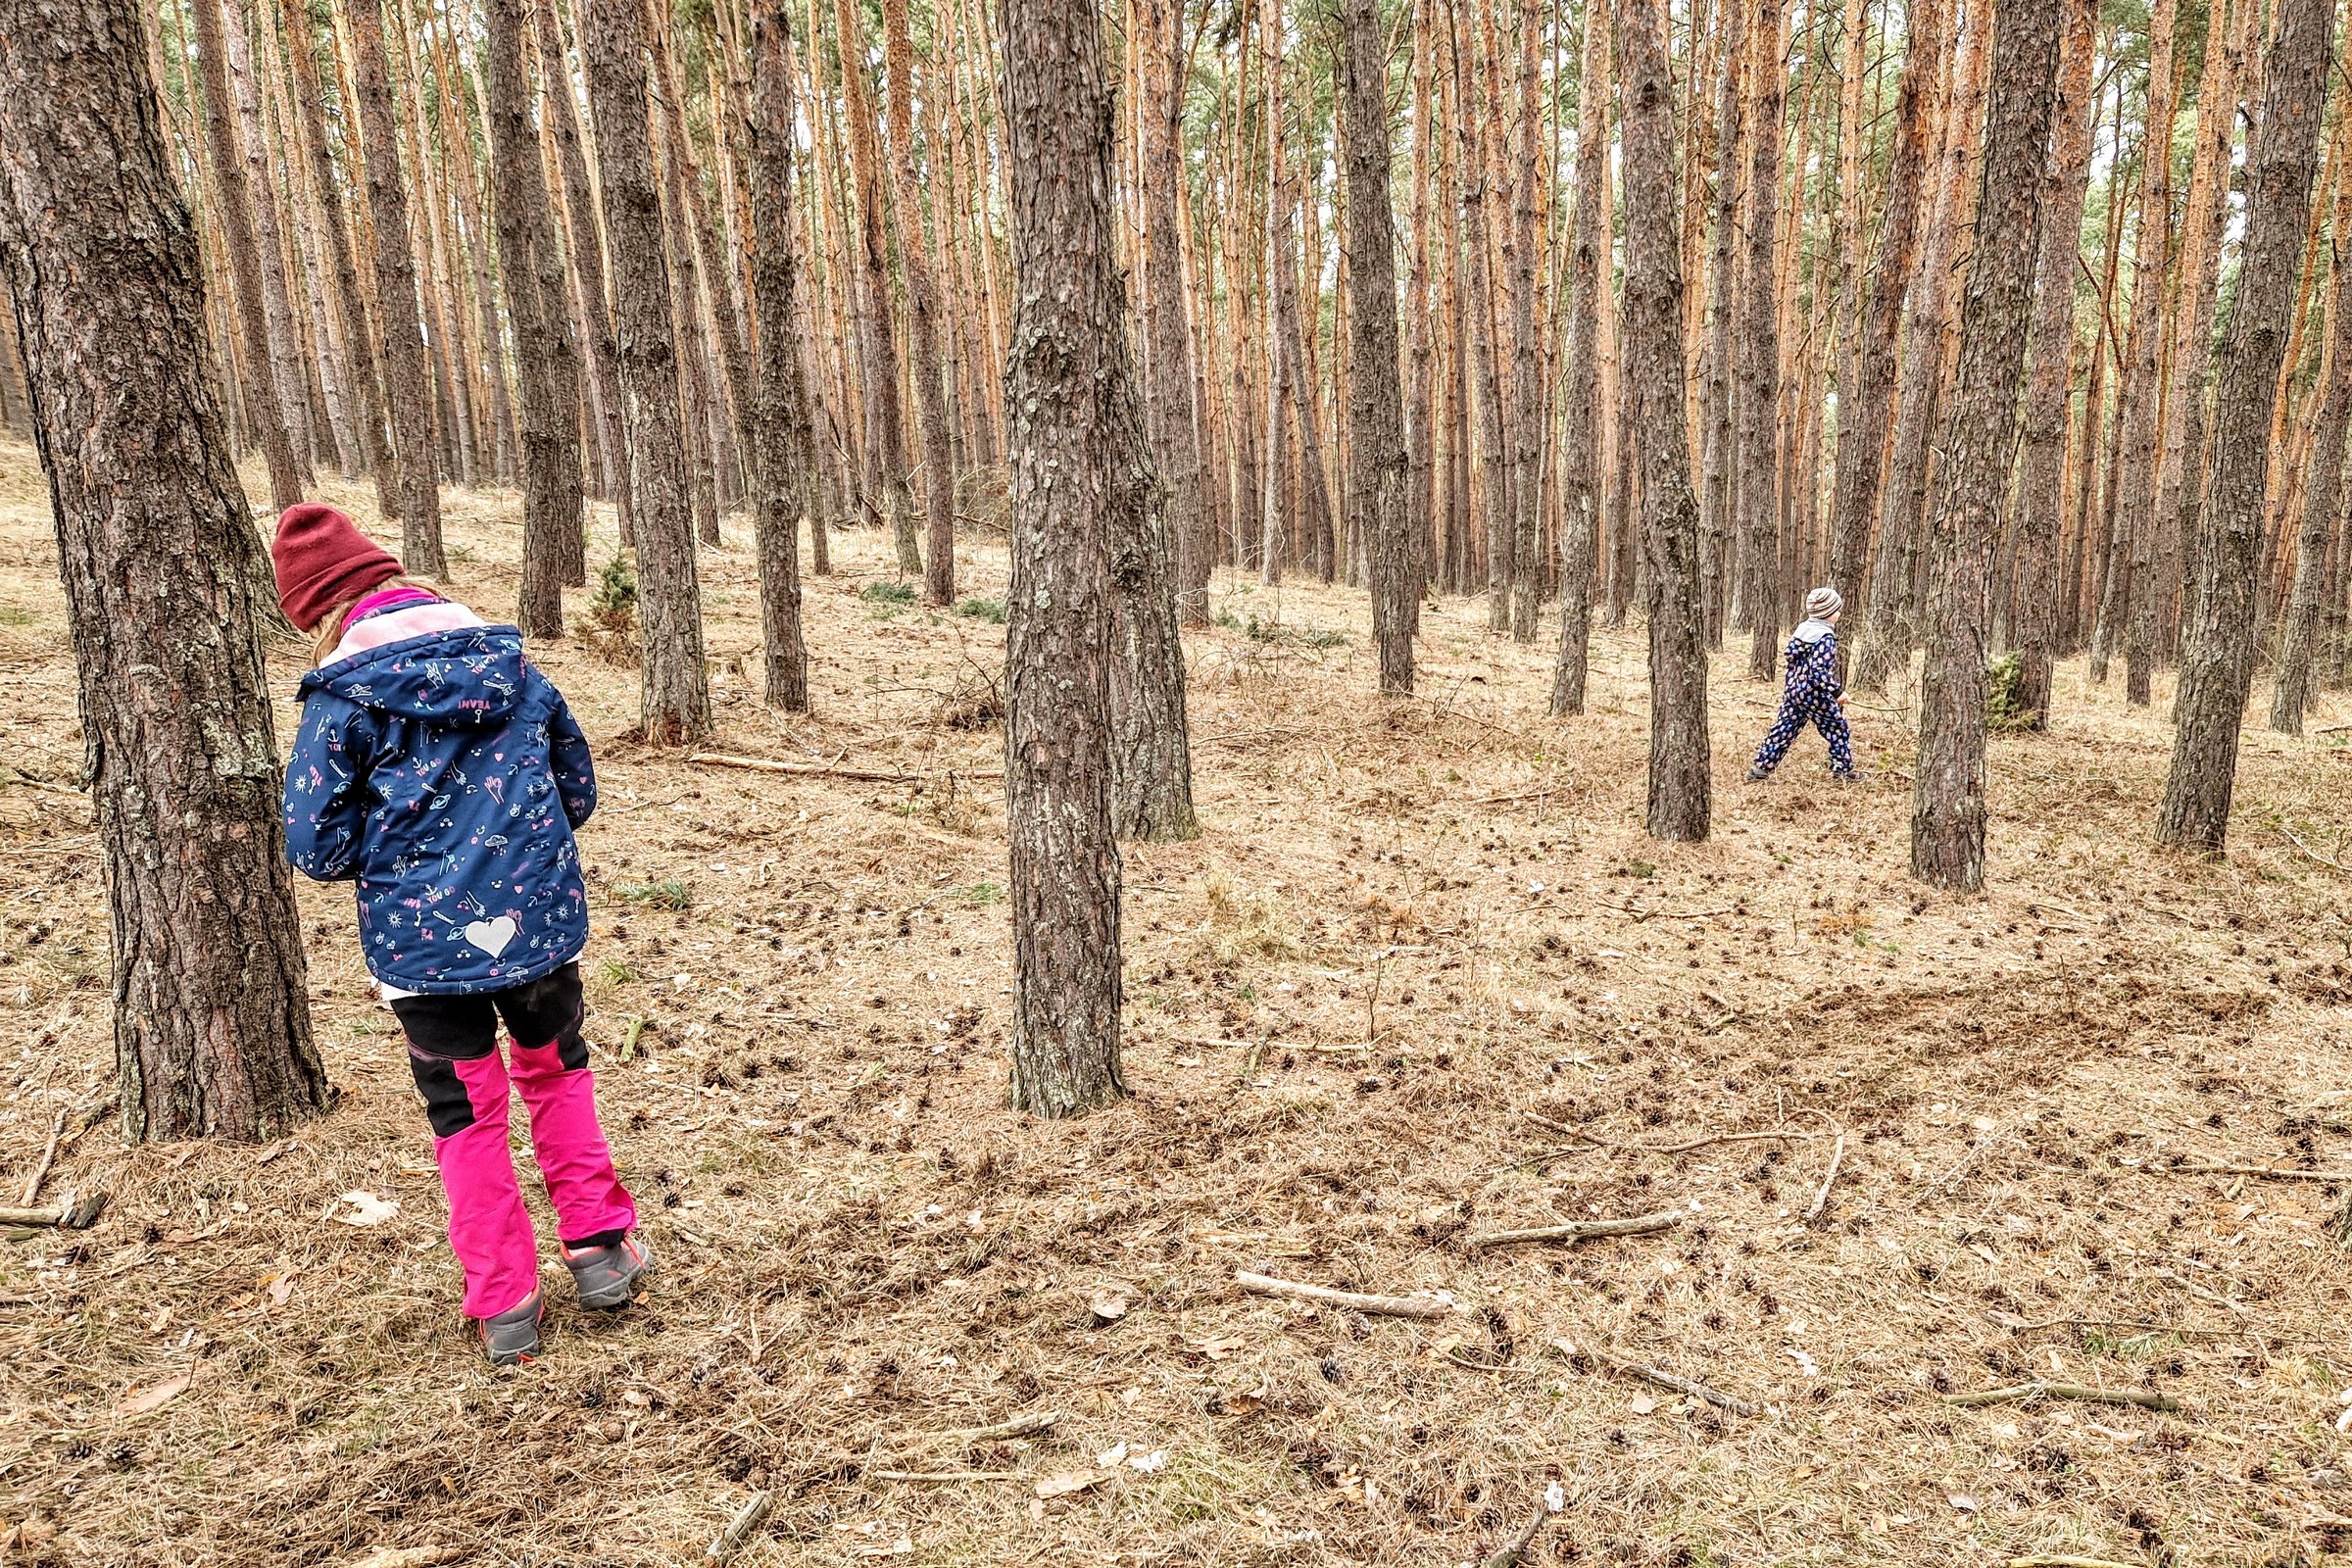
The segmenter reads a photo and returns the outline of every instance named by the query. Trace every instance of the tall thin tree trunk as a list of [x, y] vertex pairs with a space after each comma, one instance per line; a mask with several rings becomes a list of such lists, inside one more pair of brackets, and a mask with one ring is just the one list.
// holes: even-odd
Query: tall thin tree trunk
[[583, 0], [582, 44], [614, 276], [617, 366], [632, 458], [643, 621], [641, 733], [649, 744], [678, 746], [700, 741], [711, 728], [696, 554], [688, 503], [669, 270], [647, 99], [646, 41], [640, 0]]
[[953, 433], [945, 388], [940, 306], [924, 231], [924, 220], [913, 145], [911, 57], [906, 0], [884, 0], [881, 8], [885, 36], [886, 103], [885, 135], [894, 175], [895, 209], [900, 260], [908, 302], [908, 349], [922, 450], [926, 518], [924, 600], [935, 607], [952, 604], [956, 591], [955, 536], [956, 467]]
[[1177, 191], [1182, 177], [1182, 129], [1184, 91], [1183, 6], [1175, 0], [1142, 0], [1136, 11], [1140, 30], [1143, 203], [1146, 248], [1144, 322], [1150, 360], [1150, 397], [1145, 409], [1155, 462], [1166, 487], [1168, 525], [1175, 549], [1179, 611], [1182, 624], [1204, 627], [1213, 543], [1202, 478], [1193, 355], [1185, 318], [1185, 271]]
[[2082, 267], [2080, 236], [2088, 184], [2096, 105], [2091, 83], [2096, 52], [2096, 0], [2068, 0], [2052, 141], [2044, 176], [2043, 216], [2035, 276], [2036, 303], [2022, 437], [2023, 452], [2009, 526], [2016, 543], [2015, 626], [2021, 672], [2016, 705], [2030, 715], [2031, 728], [2046, 728], [2059, 618], [2059, 537], [2064, 511], [2071, 379], [2076, 354], [2076, 277]]
[[[1732, 526], [1736, 509], [1732, 471], [1738, 436], [1734, 382], [1734, 289], [1738, 274], [1737, 243], [1739, 232], [1746, 95], [1742, 80], [1750, 6], [1743, 0], [1725, 0], [1724, 34], [1716, 103], [1714, 219], [1707, 285], [1707, 319], [1701, 377], [1701, 556], [1710, 646], [1719, 646], [1726, 619], [1745, 615], [1744, 594], [1727, 590], [1737, 552]], [[1622, 618], [1613, 611], [1619, 596], [1612, 592], [1612, 625]]]
[[1413, 690], [1411, 523], [1406, 488], [1408, 470], [1399, 374], [1392, 180], [1394, 160], [1389, 129], [1386, 57], [1376, 0], [1347, 0], [1342, 18], [1342, 102], [1348, 204], [1344, 234], [1353, 307], [1348, 314], [1350, 348], [1348, 367], [1350, 536], [1363, 539], [1369, 549], [1373, 634], [1378, 653], [1380, 691], [1387, 696], [1408, 695]]
[[1708, 836], [1710, 815], [1710, 744], [1707, 726], [1707, 665], [1697, 550], [1697, 508], [1690, 484], [1686, 414], [1678, 188], [1673, 163], [1672, 89], [1658, 0], [1615, 0], [1616, 39], [1620, 62], [1627, 232], [1624, 301], [1627, 383], [1635, 401], [1635, 424], [1659, 435], [1641, 441], [1641, 491], [1652, 697], [1646, 826], [1661, 840], [1699, 841]]
[[380, 337], [386, 415], [397, 484], [404, 566], [414, 575], [446, 577], [438, 491], [439, 462], [417, 294], [414, 247], [384, 44], [379, 0], [348, 0], [346, 7], [353, 46], [352, 74], [357, 93], [367, 195], [372, 226], [376, 319]]
[[1120, 865], [1111, 817], [1112, 551], [1121, 510], [1150, 507], [1132, 465], [1144, 448], [1127, 355], [1126, 322], [1111, 218], [1110, 119], [1097, 8], [1081, 0], [1004, 0], [1005, 123], [1010, 152], [1014, 323], [1006, 397], [1014, 519], [1007, 651], [1006, 798], [1015, 956], [1011, 1096], [1015, 1107], [1051, 1116], [1070, 1115], [1120, 1098]]
[[2194, 609], [2181, 667], [2174, 754], [2156, 828], [2157, 842], [2186, 849], [2219, 851], [2228, 831], [2240, 724], [2251, 679], [2258, 629], [2254, 612], [2272, 421], [2310, 211], [2335, 7], [2333, 0], [2279, 0], [2260, 113], [2248, 141], [2246, 217], [2237, 296], [2223, 361]]
[[220, 421], [219, 376], [208, 347], [195, 229], [168, 160], [139, 15], [126, 0], [13, 1], [0, 7], [0, 260], [29, 380], [37, 447], [47, 475], [79, 688], [89, 789], [108, 877], [115, 1039], [123, 1132], [136, 1142], [212, 1135], [259, 1141], [326, 1108], [331, 1095], [312, 1036], [301, 930], [280, 830], [278, 766], [263, 646], [265, 563]]
[[2063, 18], [2054, 4], [2010, 4], [1995, 11], [1992, 47], [2001, 69], [1994, 75], [1985, 122], [1974, 242], [1960, 316], [1962, 339], [1956, 378], [1938, 456], [1929, 532], [1930, 608], [1911, 829], [1912, 875], [1936, 886], [1974, 892], [1984, 881], [1985, 825], [1986, 662], [1993, 552], [2018, 440], [2019, 381], [2033, 325], [2033, 298]]
[[1780, 181], [1784, 148], [1786, 77], [1782, 51], [1784, 0], [1731, 0], [1754, 6], [1748, 68], [1750, 116], [1747, 253], [1737, 311], [1739, 359], [1737, 512], [1746, 585], [1742, 598], [1751, 634], [1749, 674], [1770, 680], [1780, 668], [1779, 470], [1777, 425], [1781, 397], [1781, 339], [1776, 289], [1780, 276], [1776, 253], [1780, 216]]
[[1436, 355], [1433, 286], [1440, 240], [1432, 205], [1433, 161], [1431, 139], [1435, 131], [1434, 37], [1429, 6], [1414, 7], [1412, 50], [1413, 117], [1410, 184], [1412, 207], [1405, 314], [1407, 379], [1406, 390], [1408, 528], [1415, 554], [1412, 621], [1417, 632], [1420, 603], [1437, 571]]
[[582, 533], [580, 362], [570, 331], [569, 300], [532, 108], [532, 78], [525, 61], [526, 0], [486, 0], [487, 121], [493, 176], [499, 264], [516, 342], [522, 420], [524, 514], [523, 559], [517, 623], [526, 636], [555, 638], [563, 633], [562, 590], [567, 563]]
[[[1585, 710], [1592, 598], [1599, 526], [1600, 390], [1596, 347], [1602, 295], [1607, 291], [1601, 252], [1609, 231], [1607, 170], [1608, 86], [1611, 76], [1607, 0], [1587, 0], [1574, 179], [1576, 203], [1567, 260], [1567, 363], [1564, 379], [1563, 480], [1564, 514], [1561, 576], [1561, 634], [1549, 704], [1553, 716], [1579, 715]], [[1702, 607], [1712, 594], [1701, 563]]]
[[759, 340], [758, 447], [752, 466], [757, 492], [755, 520], [760, 566], [765, 699], [770, 705], [791, 711], [808, 712], [809, 698], [799, 572], [798, 516], [806, 509], [813, 531], [821, 527], [808, 398], [796, 323], [800, 314], [798, 250], [794, 228], [795, 113], [788, 0], [751, 0], [752, 76], [746, 136], [749, 187], [756, 226], [751, 242], [752, 292]]

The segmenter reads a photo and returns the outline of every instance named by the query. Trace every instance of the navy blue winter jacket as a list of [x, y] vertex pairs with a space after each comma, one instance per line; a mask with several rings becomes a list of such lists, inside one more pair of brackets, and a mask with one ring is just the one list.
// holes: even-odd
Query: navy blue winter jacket
[[365, 958], [372, 975], [393, 988], [422, 994], [466, 994], [506, 990], [547, 974], [579, 954], [587, 934], [586, 902], [573, 831], [594, 809], [596, 790], [587, 741], [554, 683], [524, 660], [520, 633], [512, 626], [486, 626], [461, 606], [427, 600], [353, 623], [332, 661], [306, 676], [299, 689], [305, 708], [284, 789], [288, 858], [314, 880], [355, 880]]

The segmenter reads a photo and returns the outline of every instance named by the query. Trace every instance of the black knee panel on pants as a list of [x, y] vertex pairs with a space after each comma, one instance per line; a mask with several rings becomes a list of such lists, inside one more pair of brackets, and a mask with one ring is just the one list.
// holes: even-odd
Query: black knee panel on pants
[[438, 1138], [452, 1137], [474, 1124], [476, 1119], [469, 1093], [450, 1058], [412, 1049], [410, 1058], [414, 1079], [424, 1100], [433, 1133]]

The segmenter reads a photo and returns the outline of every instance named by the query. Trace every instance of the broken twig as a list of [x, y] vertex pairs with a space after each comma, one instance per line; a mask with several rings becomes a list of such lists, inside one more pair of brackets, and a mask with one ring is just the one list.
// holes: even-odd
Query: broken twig
[[1347, 1292], [1243, 1271], [1236, 1271], [1236, 1283], [1249, 1293], [1347, 1308], [1367, 1314], [1431, 1319], [1446, 1316], [1454, 1309], [1447, 1303], [1429, 1297], [1391, 1297]]
[[70, 1114], [70, 1107], [61, 1107], [40, 1158], [25, 1183], [19, 1200], [21, 1205], [29, 1206], [35, 1202], [40, 1188], [55, 1158], [64, 1130]]
[[893, 1440], [895, 1446], [907, 1446], [924, 1444], [950, 1444], [969, 1446], [985, 1443], [1032, 1436], [1048, 1431], [1063, 1419], [1063, 1412], [1055, 1409], [1021, 1413], [995, 1425], [934, 1433], [905, 1433]]
[[2263, 1179], [2332, 1182], [2352, 1182], [2352, 1171], [2308, 1170], [2293, 1168], [2192, 1162], [2177, 1162], [2168, 1166], [2147, 1166], [2150, 1173], [2166, 1175], [2230, 1175]]
[[2133, 1405], [2157, 1411], [2180, 1411], [2179, 1400], [2158, 1393], [2136, 1390], [2105, 1390], [2077, 1385], [2036, 1381], [2016, 1386], [1943, 1396], [1944, 1403], [1958, 1407], [1975, 1408], [2045, 1396], [2098, 1403]]
[[712, 765], [799, 776], [839, 778], [857, 781], [892, 783], [921, 783], [940, 776], [952, 776], [968, 779], [1002, 778], [1002, 768], [950, 768], [943, 774], [923, 774], [841, 766], [837, 764], [797, 763], [772, 760], [705, 752], [692, 754], [686, 760], [689, 763]]
[[1536, 1537], [1548, 1517], [1547, 1509], [1540, 1500], [1528, 1519], [1494, 1552], [1484, 1559], [1482, 1568], [1514, 1568], [1524, 1560]]
[[1841, 1164], [1846, 1146], [1844, 1130], [1838, 1132], [1832, 1157], [1822, 1182], [1811, 1204], [1805, 1212], [1804, 1221], [1807, 1227], [1817, 1223], [1823, 1212]]
[[85, 1196], [70, 1190], [57, 1206], [0, 1206], [0, 1225], [30, 1226], [53, 1226], [64, 1229], [86, 1229], [96, 1222], [109, 1200], [109, 1194], [99, 1190]]
[[1592, 1349], [1588, 1352], [1602, 1365], [1680, 1394], [1714, 1404], [1735, 1414], [1753, 1417], [1763, 1413], [1762, 1407], [1699, 1382], [1684, 1378], [1647, 1364], [1624, 1359], [1598, 1349]]
[[710, 1563], [724, 1563], [739, 1551], [772, 1507], [772, 1494], [766, 1491], [758, 1491], [749, 1497], [722, 1532], [711, 1543], [705, 1552], [705, 1560]]
[[875, 1480], [906, 1483], [974, 1483], [1023, 1479], [1022, 1473], [1014, 1471], [976, 1471], [972, 1470], [928, 1472], [889, 1470], [867, 1472]]
[[1681, 1222], [1682, 1214], [1670, 1210], [1627, 1218], [1568, 1222], [1551, 1226], [1494, 1232], [1471, 1237], [1467, 1245], [1474, 1250], [1532, 1243], [1573, 1242], [1593, 1238], [1647, 1234], [1674, 1229]]

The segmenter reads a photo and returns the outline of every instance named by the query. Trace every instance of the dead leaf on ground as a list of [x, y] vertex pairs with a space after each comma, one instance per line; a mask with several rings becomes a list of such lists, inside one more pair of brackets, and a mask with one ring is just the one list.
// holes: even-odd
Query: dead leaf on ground
[[179, 1373], [144, 1388], [134, 1386], [118, 1403], [117, 1413], [121, 1415], [138, 1415], [154, 1411], [185, 1392], [191, 1383], [188, 1373]]
[[1105, 1472], [1090, 1470], [1064, 1473], [1049, 1477], [1035, 1484], [1035, 1493], [1039, 1498], [1044, 1499], [1086, 1492], [1109, 1478]]
[[399, 1213], [399, 1200], [385, 1199], [365, 1190], [352, 1190], [339, 1195], [338, 1202], [349, 1205], [349, 1211], [334, 1216], [342, 1223], [356, 1227], [372, 1227], [389, 1221]]
[[1249, 1348], [1252, 1341], [1244, 1336], [1222, 1336], [1191, 1344], [1186, 1347], [1188, 1351], [1214, 1360], [1226, 1359]]
[[1111, 1289], [1102, 1289], [1092, 1294], [1089, 1298], [1089, 1308], [1098, 1324], [1106, 1325], [1124, 1318], [1130, 1310], [1130, 1302], [1124, 1293]]

